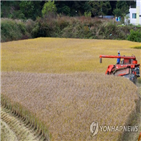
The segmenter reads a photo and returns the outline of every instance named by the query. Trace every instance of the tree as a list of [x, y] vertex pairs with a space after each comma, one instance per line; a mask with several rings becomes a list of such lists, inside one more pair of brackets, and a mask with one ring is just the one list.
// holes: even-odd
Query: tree
[[54, 5], [54, 1], [52, 2], [53, 1], [49, 1], [45, 3], [42, 10], [42, 16], [47, 16], [51, 14], [56, 14], [57, 9], [55, 3]]
[[65, 15], [70, 16], [71, 7], [69, 6], [67, 1], [55, 1], [55, 4], [57, 8], [57, 12], [58, 14], [62, 14]]
[[128, 12], [129, 14], [129, 7], [127, 2], [125, 1], [117, 1], [116, 5], [116, 9], [113, 10], [113, 13], [114, 15], [124, 17]]
[[6, 5], [9, 5], [14, 3], [16, 1], [14, 0], [2, 0], [0, 1], [1, 5], [2, 3]]
[[[129, 8], [129, 6], [132, 6], [132, 8], [136, 8], [136, 1], [126, 1]], [[129, 11], [128, 10], [128, 12], [129, 12]]]
[[84, 13], [84, 9], [83, 6], [85, 2], [83, 1], [74, 1], [73, 6], [72, 4], [72, 8], [74, 8], [74, 10], [71, 10], [76, 12], [72, 13], [73, 15], [71, 16], [77, 15], [75, 16], [80, 16]]
[[113, 10], [116, 9], [116, 1], [110, 1], [111, 9], [108, 13], [108, 15], [112, 15], [113, 14]]
[[111, 5], [110, 5], [109, 1], [103, 1], [105, 2], [101, 1], [90, 1], [89, 4], [90, 4], [92, 8], [91, 7], [91, 11], [93, 15], [93, 16], [97, 16], [102, 15], [102, 16], [107, 14], [110, 9], [111, 9]]
[[20, 4], [20, 10], [22, 11], [26, 18], [31, 18], [33, 13], [34, 8], [33, 3], [32, 1], [22, 1]]
[[36, 2], [30, 1], [21, 1], [20, 4], [20, 10], [24, 15], [27, 19], [30, 18], [35, 20], [37, 16], [38, 16], [42, 15], [40, 14], [41, 8], [40, 3], [42, 2], [38, 1], [34, 1]]
[[121, 9], [116, 8], [116, 9], [113, 10], [113, 14], [118, 17], [121, 16], [122, 16], [122, 14]]
[[[57, 9], [57, 13], [60, 14], [64, 14], [70, 16], [79, 16], [83, 15], [85, 11], [88, 12], [90, 11], [86, 9], [88, 8], [85, 6], [85, 3], [88, 1], [84, 2], [86, 1], [55, 1], [55, 2]], [[88, 3], [87, 5], [89, 5]]]

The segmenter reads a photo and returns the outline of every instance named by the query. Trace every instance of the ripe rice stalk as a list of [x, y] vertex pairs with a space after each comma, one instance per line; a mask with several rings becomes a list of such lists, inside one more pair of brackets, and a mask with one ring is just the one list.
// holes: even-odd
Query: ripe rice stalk
[[[135, 114], [136, 109], [136, 105], [135, 100], [138, 100], [137, 89], [135, 85], [131, 82], [125, 78], [120, 77], [108, 76], [103, 75], [100, 73], [81, 73], [61, 74], [29, 73], [9, 72], [7, 73], [3, 73], [2, 78], [2, 94], [7, 97], [13, 101], [13, 103], [18, 103], [21, 107], [22, 111], [19, 110], [21, 116], [26, 114], [29, 121], [31, 121], [31, 127], [33, 126], [37, 131], [38, 135], [43, 133], [39, 130], [47, 127], [51, 135], [50, 136], [51, 140], [88, 140], [95, 140], [95, 137], [92, 138], [89, 129], [90, 125], [93, 121], [97, 121], [100, 125], [127, 125], [133, 122], [129, 119], [130, 115]], [[99, 132], [96, 140], [117, 140], [121, 138], [124, 133], [120, 132], [112, 133], [104, 133], [100, 131]], [[39, 124], [35, 127], [38, 120], [44, 124]], [[34, 116], [28, 115], [28, 110]], [[27, 112], [24, 112], [23, 108], [27, 108]], [[37, 120], [33, 118], [36, 114]], [[126, 87], [122, 87], [124, 83]], [[115, 91], [115, 89], [119, 91]], [[29, 100], [27, 100], [27, 96]]]

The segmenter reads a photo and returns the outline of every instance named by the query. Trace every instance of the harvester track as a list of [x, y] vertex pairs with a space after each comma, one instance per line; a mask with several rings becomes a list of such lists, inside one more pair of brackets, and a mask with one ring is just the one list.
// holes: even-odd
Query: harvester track
[[40, 136], [37, 134], [36, 135], [36, 131], [35, 131], [32, 126], [28, 125], [23, 121], [14, 115], [8, 110], [2, 107], [1, 110], [1, 125], [2, 137], [2, 141], [43, 141], [44, 139]]

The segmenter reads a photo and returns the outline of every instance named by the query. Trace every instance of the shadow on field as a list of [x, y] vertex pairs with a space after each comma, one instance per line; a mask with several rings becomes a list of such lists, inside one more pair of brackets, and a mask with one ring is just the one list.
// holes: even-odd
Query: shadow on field
[[139, 98], [136, 102], [135, 100], [136, 104], [136, 108], [131, 114], [129, 117], [129, 118], [127, 122], [128, 123], [127, 126], [138, 126], [138, 131], [136, 132], [124, 132], [123, 134], [119, 140], [120, 141], [137, 141], [139, 137], [139, 135], [141, 131], [141, 79], [138, 79], [138, 81], [136, 85], [137, 85], [138, 89], [138, 96]]
[[132, 47], [135, 49], [141, 49], [141, 46], [136, 46], [138, 47]]

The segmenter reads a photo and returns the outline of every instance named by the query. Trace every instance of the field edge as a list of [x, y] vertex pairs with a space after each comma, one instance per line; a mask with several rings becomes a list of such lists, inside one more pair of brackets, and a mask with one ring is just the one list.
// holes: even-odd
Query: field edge
[[[140, 92], [137, 92], [138, 99], [135, 100], [136, 106], [134, 110], [132, 111], [127, 120], [125, 124], [125, 126], [133, 126], [137, 125], [138, 127], [138, 131], [134, 133], [133, 131], [133, 133], [129, 132], [123, 132], [118, 141], [124, 141], [122, 140], [127, 141], [139, 140], [138, 139], [139, 132], [141, 129], [141, 117], [140, 119], [141, 113], [141, 97]], [[139, 86], [138, 89], [139, 91]]]
[[48, 130], [48, 129], [43, 122], [39, 120], [36, 116], [37, 115], [35, 115], [22, 105], [16, 102], [11, 101], [8, 97], [2, 94], [1, 95], [1, 106], [6, 109], [9, 110], [10, 110], [11, 114], [16, 117], [23, 121], [26, 125], [27, 126], [31, 126], [34, 131], [35, 131], [37, 136], [44, 138], [44, 140], [49, 141], [51, 140], [51, 135]]

